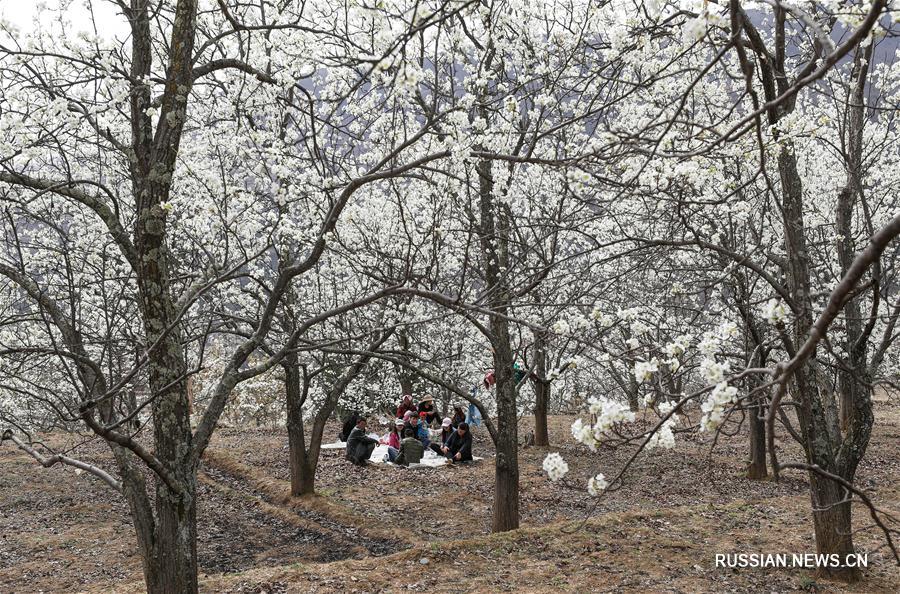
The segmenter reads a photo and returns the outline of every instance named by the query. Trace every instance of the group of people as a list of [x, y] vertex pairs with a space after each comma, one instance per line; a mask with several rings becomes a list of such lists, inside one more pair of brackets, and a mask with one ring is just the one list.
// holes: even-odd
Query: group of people
[[[452, 463], [464, 463], [472, 461], [472, 438], [465, 414], [460, 407], [454, 407], [453, 417], [444, 417], [440, 424], [440, 433], [436, 433], [440, 414], [435, 410], [433, 397], [427, 396], [417, 404], [413, 403], [412, 395], [404, 395], [388, 435], [380, 441], [368, 436], [366, 432], [367, 418], [356, 414], [350, 416], [341, 435], [346, 439], [346, 458], [354, 464], [364, 466], [379, 443], [385, 443], [389, 448], [384, 460], [403, 466], [420, 462], [427, 447]], [[435, 426], [434, 434], [428, 430]]]

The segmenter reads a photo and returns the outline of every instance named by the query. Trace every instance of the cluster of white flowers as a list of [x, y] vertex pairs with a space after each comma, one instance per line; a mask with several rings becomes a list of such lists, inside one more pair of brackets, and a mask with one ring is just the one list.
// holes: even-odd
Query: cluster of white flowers
[[647, 325], [640, 321], [635, 321], [631, 323], [630, 329], [631, 333], [635, 336], [640, 336], [648, 333], [650, 329]]
[[570, 318], [570, 326], [574, 327], [577, 330], [584, 330], [591, 327], [591, 323], [589, 319], [583, 315], [579, 314]]
[[608, 487], [608, 483], [602, 473], [598, 473], [597, 475], [589, 479], [587, 489], [589, 493], [592, 497], [597, 497]]
[[689, 335], [680, 335], [671, 342], [666, 345], [664, 349], [665, 354], [671, 358], [677, 357], [685, 353], [690, 346], [693, 338]]
[[737, 325], [733, 322], [723, 322], [718, 329], [718, 334], [720, 338], [724, 339], [736, 337], [739, 333], [739, 329]]
[[601, 397], [591, 397], [589, 409], [591, 414], [596, 416], [596, 421], [592, 426], [583, 422], [580, 418], [575, 420], [571, 426], [571, 433], [576, 441], [595, 451], [607, 432], [618, 423], [635, 421], [635, 414], [625, 404]]
[[617, 311], [617, 316], [622, 320], [630, 322], [636, 319], [640, 313], [641, 309], [636, 307]]
[[700, 372], [706, 381], [710, 383], [717, 384], [723, 381], [727, 372], [730, 371], [730, 365], [727, 361], [721, 363], [711, 358], [707, 358], [700, 362]]
[[633, 422], [635, 418], [635, 414], [623, 403], [600, 397], [595, 397], [590, 399], [589, 411], [597, 417], [595, 425], [595, 430], [599, 428], [600, 433], [605, 432], [615, 424], [621, 422]]
[[603, 312], [598, 305], [592, 310], [591, 317], [599, 323], [601, 327], [606, 328], [611, 327], [614, 322], [614, 318], [608, 314]]
[[558, 452], [548, 453], [543, 462], [543, 470], [547, 473], [550, 480], [555, 482], [560, 480], [568, 473], [569, 469], [568, 465]]
[[784, 304], [780, 300], [774, 299], [770, 299], [765, 305], [763, 309], [763, 314], [768, 322], [773, 325], [783, 323], [787, 317], [787, 310]]
[[714, 333], [706, 332], [703, 335], [698, 345], [698, 349], [700, 353], [707, 357], [711, 357], [719, 351], [721, 347], [720, 337]]
[[700, 423], [701, 431], [714, 431], [723, 423], [725, 408], [728, 404], [736, 403], [737, 399], [737, 389], [723, 382], [716, 385], [709, 397], [701, 406], [703, 414]]
[[[645, 447], [648, 451], [659, 447], [667, 449], [671, 449], [675, 447], [675, 439], [674, 430], [677, 423], [680, 419], [679, 415], [673, 414], [670, 418], [666, 420], [660, 428], [650, 437]], [[675, 405], [670, 402], [662, 402], [657, 407], [661, 416], [665, 416], [671, 412]]]
[[634, 372], [635, 377], [638, 382], [644, 382], [651, 379], [653, 374], [659, 370], [657, 358], [654, 358], [649, 361], [638, 361], [635, 363]]
[[564, 320], [558, 320], [551, 326], [551, 330], [556, 334], [562, 335], [570, 333], [571, 329], [569, 323]]
[[715, 12], [710, 12], [710, 8], [704, 3], [703, 9], [698, 16], [685, 22], [682, 31], [685, 43], [693, 43], [701, 40], [705, 36], [708, 29], [715, 26], [723, 26], [727, 23], [727, 19], [722, 15]]

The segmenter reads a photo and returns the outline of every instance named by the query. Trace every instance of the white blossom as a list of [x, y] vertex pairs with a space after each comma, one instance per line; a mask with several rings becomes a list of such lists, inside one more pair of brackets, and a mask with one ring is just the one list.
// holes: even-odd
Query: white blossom
[[587, 491], [593, 497], [598, 497], [609, 486], [602, 473], [599, 473], [588, 480]]
[[787, 310], [784, 304], [779, 300], [775, 299], [771, 299], [764, 305], [763, 314], [768, 322], [773, 325], [783, 323], [787, 317]]
[[543, 462], [543, 470], [547, 473], [550, 480], [555, 482], [560, 480], [568, 473], [569, 469], [568, 465], [558, 452], [548, 453]]

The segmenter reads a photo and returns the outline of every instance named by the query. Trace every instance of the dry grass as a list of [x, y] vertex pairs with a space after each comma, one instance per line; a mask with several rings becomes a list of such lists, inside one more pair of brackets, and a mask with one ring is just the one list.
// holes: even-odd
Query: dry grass
[[[479, 435], [475, 446], [484, 463], [438, 470], [411, 470], [392, 467], [356, 468], [343, 461], [340, 452], [324, 451], [317, 479], [320, 496], [290, 499], [285, 435], [277, 431], [221, 431], [214, 439], [200, 476], [199, 551], [203, 592], [603, 592], [782, 592], [803, 590], [821, 592], [896, 592], [900, 587], [900, 570], [884, 556], [882, 535], [870, 527], [866, 511], [855, 506], [856, 546], [871, 553], [863, 582], [850, 586], [829, 582], [804, 569], [750, 569], [735, 571], [714, 568], [716, 552], [814, 552], [805, 476], [793, 473], [778, 483], [743, 479], [744, 436], [725, 441], [710, 453], [708, 446], [680, 440], [677, 450], [642, 456], [622, 489], [606, 497], [592, 516], [592, 502], [582, 485], [597, 470], [612, 475], [629, 452], [588, 453], [568, 444], [569, 417], [551, 418], [551, 439], [569, 460], [574, 490], [547, 481], [540, 467], [547, 448], [520, 449], [522, 529], [505, 534], [488, 535], [494, 471], [489, 444]], [[125, 504], [96, 481], [63, 468], [42, 469], [22, 454], [6, 446], [0, 454], [0, 592], [143, 592], [139, 562]], [[900, 512], [900, 406], [879, 400], [872, 442], [857, 481], [883, 509]], [[90, 460], [109, 465], [105, 448], [93, 443], [83, 452]], [[784, 459], [799, 452], [784, 440]]]

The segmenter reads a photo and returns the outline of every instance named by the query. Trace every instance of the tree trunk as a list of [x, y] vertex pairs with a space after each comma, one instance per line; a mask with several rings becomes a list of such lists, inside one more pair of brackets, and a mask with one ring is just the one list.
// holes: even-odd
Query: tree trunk
[[[519, 487], [517, 415], [514, 380], [512, 374], [512, 356], [510, 350], [496, 348], [494, 357], [498, 407], [495, 476], [495, 486], [492, 521], [492, 532], [502, 532], [519, 528]], [[505, 318], [501, 323], [506, 324]]]
[[[767, 399], [766, 394], [758, 394], [749, 410], [750, 458], [747, 473], [747, 478], [757, 480], [766, 478], [768, 474], [767, 463], [766, 428], [765, 422]], [[750, 358], [750, 364], [759, 367], [764, 366], [767, 355], [757, 343], [756, 356]], [[748, 391], [752, 391], [762, 385], [762, 379], [756, 375], [750, 375], [747, 384]], [[748, 327], [752, 326], [749, 312], [747, 316]], [[759, 336], [754, 327], [752, 332], [755, 339]]]
[[[168, 202], [193, 79], [192, 62], [197, 13], [197, 0], [178, 0], [172, 22], [165, 89], [161, 101], [161, 115], [155, 130], [146, 109], [151, 100], [149, 87], [141, 83], [152, 72], [153, 50], [151, 40], [149, 2], [132, 2], [132, 76], [135, 81], [130, 98], [133, 154], [130, 160], [131, 177], [137, 208], [135, 227], [136, 272], [146, 344], [155, 346], [147, 352], [148, 381], [153, 399], [153, 433], [155, 454], [171, 475], [169, 486], [160, 477], [156, 477], [156, 523], [152, 559], [146, 566], [153, 570], [144, 578], [151, 594], [195, 594], [198, 590], [196, 539], [196, 476], [198, 460], [194, 455], [189, 400], [186, 383], [187, 371], [179, 320], [171, 290], [166, 212], [162, 205]], [[133, 518], [137, 529], [139, 520]]]
[[532, 378], [535, 395], [534, 424], [534, 446], [549, 446], [549, 439], [547, 417], [550, 392], [550, 383], [546, 379], [547, 374], [546, 363], [546, 337], [542, 334], [536, 334], [535, 339], [535, 348], [533, 378]]
[[831, 480], [814, 473], [809, 474], [816, 545], [816, 552], [821, 555], [838, 554], [842, 567], [836, 568], [820, 568], [819, 573], [828, 577], [847, 582], [857, 581], [861, 575], [857, 567], [843, 566], [846, 557], [855, 553], [852, 537], [851, 510], [849, 495], [842, 486]]
[[304, 447], [294, 448], [293, 443], [290, 448], [291, 496], [297, 497], [313, 495], [315, 491], [315, 475], [316, 469], [310, 463]]
[[157, 488], [157, 503], [156, 501], [158, 523], [155, 548], [154, 571], [147, 581], [149, 594], [186, 594], [198, 592], [198, 574], [196, 544], [196, 481], [183, 485], [184, 492], [178, 496], [164, 487]]
[[286, 424], [289, 444], [289, 461], [291, 484], [291, 496], [298, 496], [309, 495], [314, 492], [315, 468], [310, 468], [305, 441], [302, 408], [304, 397], [304, 392], [298, 359], [296, 352], [289, 352], [285, 357], [282, 366], [285, 373], [285, 385], [287, 420]]
[[509, 263], [508, 242], [510, 221], [502, 208], [497, 208], [493, 195], [492, 161], [482, 159], [478, 165], [481, 220], [480, 241], [486, 281], [486, 292], [490, 295], [489, 304], [492, 310], [489, 317], [497, 395], [497, 428], [495, 472], [495, 486], [492, 523], [492, 532], [500, 532], [516, 529], [519, 525], [518, 497], [519, 493], [518, 444], [518, 418], [515, 381], [513, 374], [513, 358], [507, 313], [509, 305], [509, 292], [502, 275]]
[[[854, 208], [861, 197], [863, 168], [862, 155], [865, 120], [865, 98], [867, 75], [872, 60], [873, 44], [869, 44], [862, 52], [857, 47], [851, 79], [854, 85], [851, 89], [847, 115], [847, 145], [846, 160], [847, 178], [844, 186], [838, 194], [835, 216], [835, 230], [838, 238], [837, 251], [841, 274], [847, 273], [855, 257], [856, 248], [853, 225]], [[856, 407], [855, 401], [857, 397], [869, 398], [868, 389], [860, 386], [867, 371], [867, 340], [873, 326], [864, 327], [860, 296], [854, 296], [844, 304], [845, 339], [844, 348], [847, 355], [846, 368], [838, 371], [840, 426], [845, 433], [850, 433]], [[872, 314], [874, 320], [877, 310], [881, 271], [880, 262], [876, 262], [872, 273], [873, 293], [876, 297]], [[873, 231], [869, 222], [868, 233]]]
[[549, 446], [548, 419], [548, 407], [549, 401], [550, 383], [544, 380], [535, 381], [534, 439], [534, 446]]
[[[798, 311], [794, 321], [793, 344], [802, 344], [812, 327], [812, 314], [810, 304], [810, 287], [809, 258], [804, 226], [802, 188], [793, 147], [789, 145], [779, 154], [778, 161], [783, 193], [783, 209], [788, 287]], [[822, 396], [814, 353], [810, 360], [795, 373], [798, 421], [801, 427], [807, 462], [850, 481], [854, 479], [855, 465], [838, 465], [837, 452], [841, 447], [836, 415], [828, 415], [828, 402]], [[845, 500], [843, 488], [832, 480], [810, 473], [810, 485], [817, 552], [844, 555], [853, 552], [850, 502]], [[859, 576], [858, 570], [847, 568], [828, 572], [836, 577], [852, 581]], [[862, 450], [852, 455], [858, 461], [865, 449], [864, 444]]]
[[632, 412], [638, 412], [640, 405], [639, 395], [640, 391], [640, 385], [637, 381], [633, 373], [628, 373], [628, 385], [627, 396], [629, 408]]
[[763, 479], [768, 476], [766, 455], [767, 456], [766, 444], [765, 409], [766, 397], [759, 396], [755, 401], [749, 412], [750, 424], [749, 422], [750, 438], [750, 459], [746, 476], [750, 479]]

